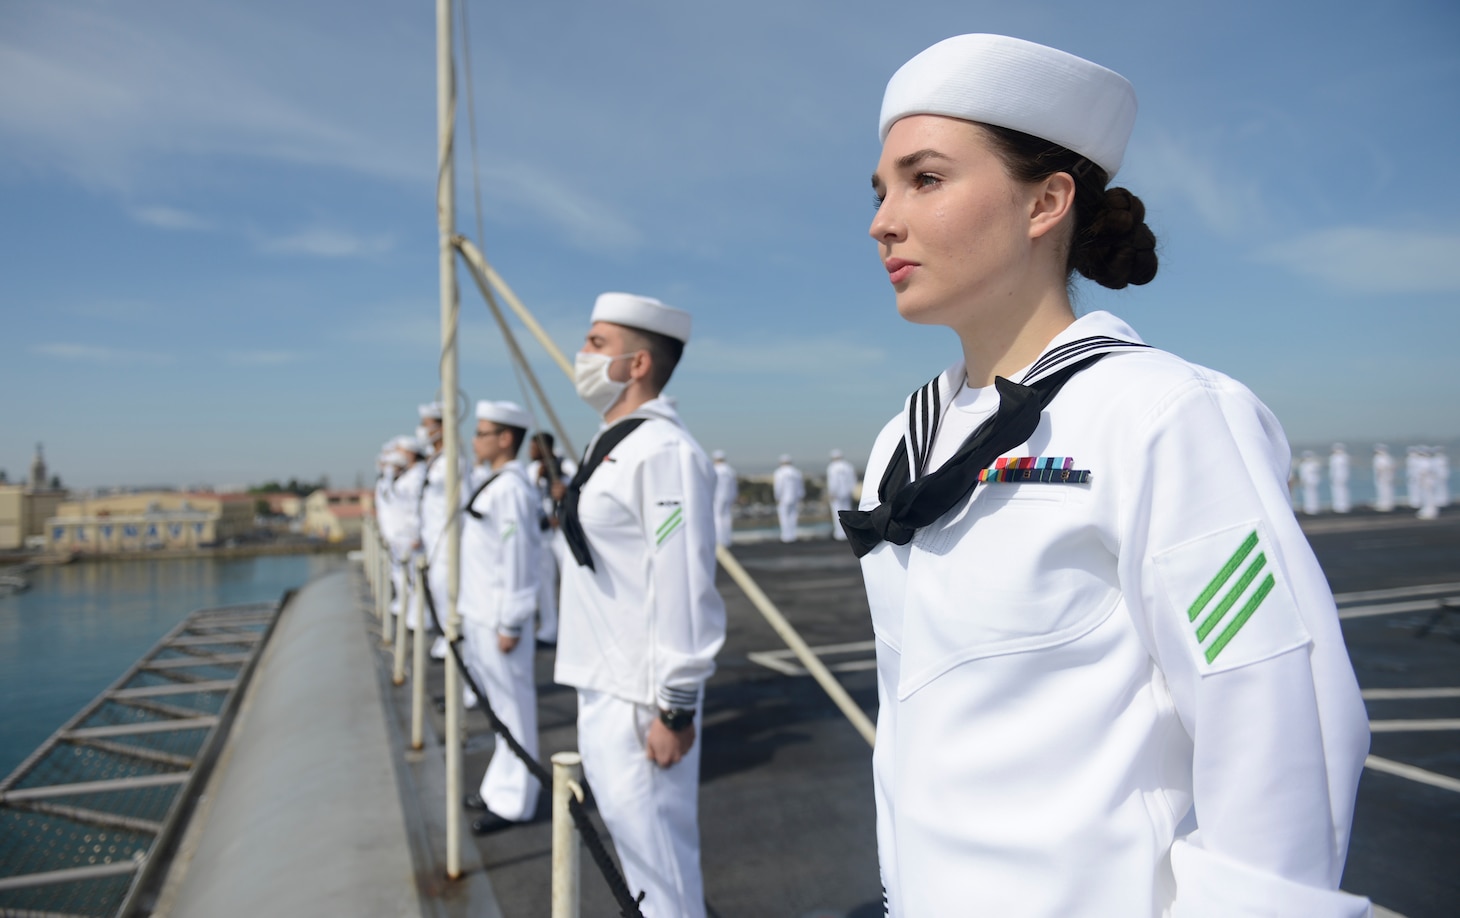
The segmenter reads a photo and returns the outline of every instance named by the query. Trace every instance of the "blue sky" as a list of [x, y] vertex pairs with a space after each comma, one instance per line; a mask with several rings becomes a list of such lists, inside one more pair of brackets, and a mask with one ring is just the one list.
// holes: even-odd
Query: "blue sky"
[[[485, 253], [566, 350], [576, 350], [594, 295], [610, 288], [650, 294], [695, 313], [695, 335], [671, 391], [705, 448], [724, 448], [741, 471], [763, 471], [785, 450], [813, 470], [837, 446], [858, 463], [903, 396], [958, 356], [951, 332], [902, 323], [867, 231], [881, 89], [900, 63], [936, 40], [965, 31], [1001, 32], [1061, 47], [1122, 72], [1134, 83], [1142, 106], [1119, 182], [1143, 197], [1160, 243], [1161, 273], [1150, 286], [1114, 293], [1081, 282], [1080, 308], [1117, 311], [1153, 343], [1242, 379], [1275, 410], [1295, 443], [1448, 440], [1460, 434], [1455, 348], [1460, 342], [1460, 116], [1460, 8], [1451, 2], [1285, 3], [862, 2], [858, 1], [538, 3], [469, 7]], [[343, 485], [368, 472], [379, 443], [414, 426], [414, 405], [435, 395], [438, 348], [433, 4], [364, 0], [214, 2], [5, 0], [0, 6], [0, 467], [21, 478], [37, 440], [68, 485], [236, 484], [323, 474]], [[467, 398], [522, 398], [479, 295], [463, 276], [461, 382]], [[580, 449], [595, 421], [537, 347], [528, 347]], [[461, 80], [458, 209], [461, 231], [477, 239], [465, 81]]]

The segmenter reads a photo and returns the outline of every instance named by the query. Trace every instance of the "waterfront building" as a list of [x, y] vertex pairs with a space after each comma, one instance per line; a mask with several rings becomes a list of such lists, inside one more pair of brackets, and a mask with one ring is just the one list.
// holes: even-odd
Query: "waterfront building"
[[37, 444], [36, 453], [31, 463], [29, 480], [21, 484], [0, 484], [0, 550], [14, 550], [25, 547], [27, 540], [44, 540], [46, 520], [56, 514], [57, 509], [69, 494], [64, 488], [50, 488], [41, 445]]
[[253, 499], [247, 495], [185, 492], [150, 491], [60, 502], [53, 516], [45, 521], [46, 546], [53, 551], [121, 553], [166, 549], [185, 549], [214, 545], [250, 533], [254, 527]]
[[332, 542], [338, 542], [359, 538], [364, 516], [374, 514], [374, 492], [369, 489], [320, 489], [310, 494], [304, 501], [304, 534]]

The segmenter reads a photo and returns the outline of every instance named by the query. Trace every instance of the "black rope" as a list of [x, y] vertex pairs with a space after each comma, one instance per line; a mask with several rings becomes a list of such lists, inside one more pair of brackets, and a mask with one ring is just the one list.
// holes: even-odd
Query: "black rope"
[[[607, 883], [619, 907], [622, 918], [644, 918], [638, 905], [645, 895], [642, 891], [635, 897], [607, 851], [585, 808], [574, 796], [570, 795], [568, 801], [569, 812], [592, 859]], [[485, 714], [494, 733], [501, 737], [516, 757], [524, 763], [530, 773], [551, 793], [553, 783], [551, 773], [524, 749], [493, 711], [486, 693], [478, 684], [462, 657], [459, 645], [462, 639], [459, 635], [448, 644], [460, 671], [479, 700], [480, 710]], [[436, 627], [444, 633], [431, 592], [427, 588], [423, 593], [430, 616]], [[423, 564], [423, 579], [428, 566]]]

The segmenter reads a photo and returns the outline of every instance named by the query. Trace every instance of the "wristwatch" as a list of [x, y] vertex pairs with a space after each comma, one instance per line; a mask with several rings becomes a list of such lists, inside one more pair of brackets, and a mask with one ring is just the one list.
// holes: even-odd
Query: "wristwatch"
[[694, 722], [695, 710], [691, 708], [687, 709], [681, 708], [659, 709], [659, 721], [672, 732], [678, 732], [690, 726]]

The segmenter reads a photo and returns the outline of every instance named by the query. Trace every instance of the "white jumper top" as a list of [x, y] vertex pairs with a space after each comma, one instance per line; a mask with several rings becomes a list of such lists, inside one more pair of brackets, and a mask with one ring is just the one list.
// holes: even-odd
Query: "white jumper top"
[[[725, 637], [725, 609], [715, 586], [715, 532], [712, 505], [715, 480], [710, 461], [662, 396], [647, 403], [629, 416], [648, 419], [613, 449], [583, 486], [577, 510], [596, 569], [578, 565], [571, 556], [564, 560], [555, 678], [561, 684], [608, 693], [629, 701], [668, 708], [693, 708]], [[583, 453], [590, 456], [598, 436]]]
[[828, 466], [826, 476], [826, 487], [827, 493], [831, 498], [842, 499], [850, 499], [855, 491], [857, 483], [855, 468], [850, 462], [844, 459], [831, 460]]
[[[423, 478], [415, 479], [420, 486], [419, 499], [419, 525], [421, 542], [431, 564], [439, 564], [443, 571], [446, 566], [445, 551], [438, 551], [438, 545], [444, 537], [449, 516], [446, 492], [447, 461], [443, 450], [423, 463]], [[467, 460], [464, 454], [459, 454], [458, 471], [461, 492], [457, 499], [463, 501], [470, 495], [466, 484], [470, 477], [473, 464]]]
[[411, 554], [421, 536], [419, 502], [425, 468], [424, 462], [416, 462], [400, 474], [390, 486], [391, 497], [387, 505], [388, 511], [383, 524], [386, 539], [396, 560], [403, 561]]
[[734, 503], [738, 495], [738, 480], [734, 468], [724, 461], [712, 464], [715, 480], [714, 505], [722, 507], [728, 507]]
[[780, 464], [775, 470], [773, 476], [773, 493], [779, 505], [795, 504], [804, 498], [804, 476], [794, 465]]
[[466, 509], [481, 515], [479, 519], [470, 512], [463, 512], [461, 539], [461, 569], [458, 608], [461, 617], [490, 627], [507, 636], [518, 636], [536, 611], [541, 544], [537, 490], [529, 480], [520, 461], [512, 460], [496, 471], [480, 466], [473, 468], [464, 502], [485, 482], [489, 482]]
[[[1020, 916], [1364, 916], [1368, 901], [1335, 891], [1343, 868], [1357, 783], [1368, 745], [1367, 721], [1327, 583], [1290, 509], [1285, 488], [1290, 453], [1277, 420], [1247, 389], [1229, 378], [1153, 348], [1115, 352], [1073, 377], [1044, 412], [1033, 436], [1009, 456], [1038, 457], [1090, 475], [1088, 482], [1022, 480], [979, 483], [972, 496], [901, 546], [883, 542], [862, 559], [877, 649], [880, 706], [874, 762], [880, 867], [891, 916], [1015, 915]], [[870, 456], [861, 507], [874, 508], [885, 467], [909, 425], [901, 414], [883, 429]], [[1081, 317], [1045, 350], [1092, 335], [1139, 341], [1132, 329], [1107, 312]], [[961, 363], [940, 376], [941, 405], [948, 406], [966, 378]]]

